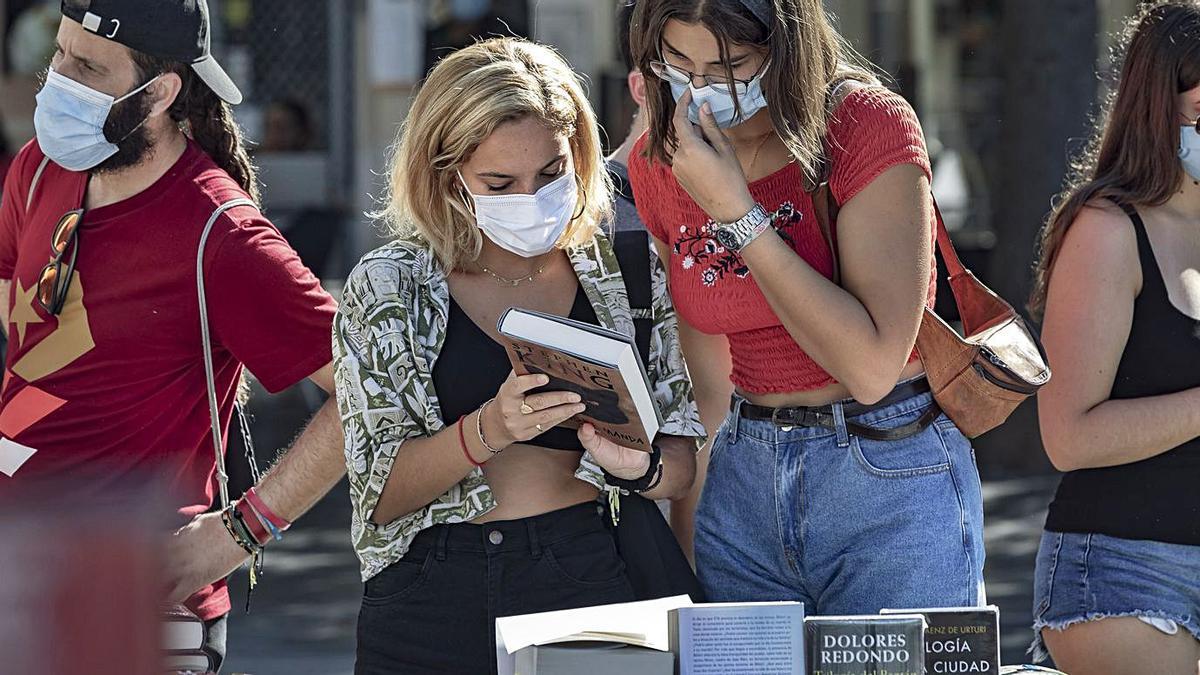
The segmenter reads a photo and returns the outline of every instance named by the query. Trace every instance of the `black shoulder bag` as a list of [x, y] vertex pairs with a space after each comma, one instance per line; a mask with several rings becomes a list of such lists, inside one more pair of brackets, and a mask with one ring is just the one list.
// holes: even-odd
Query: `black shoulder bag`
[[[686, 594], [696, 603], [705, 601], [704, 593], [692, 568], [656, 503], [636, 493], [631, 493], [620, 497], [620, 515], [614, 534], [618, 551], [626, 566], [626, 572], [637, 599], [642, 600]], [[635, 342], [644, 365], [649, 369], [650, 344], [653, 326], [651, 277], [650, 240], [646, 231], [625, 231], [614, 234], [613, 246], [623, 277], [635, 325]]]

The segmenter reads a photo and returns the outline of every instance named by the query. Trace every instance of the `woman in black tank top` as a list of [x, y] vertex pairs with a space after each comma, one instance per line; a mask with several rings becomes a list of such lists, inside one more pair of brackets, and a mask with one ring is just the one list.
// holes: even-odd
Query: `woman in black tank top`
[[[595, 118], [573, 72], [554, 51], [527, 41], [497, 37], [447, 55], [431, 72], [413, 102], [394, 160], [387, 212], [399, 238], [366, 256], [349, 277], [334, 328], [334, 349], [352, 507], [351, 532], [365, 584], [358, 624], [357, 675], [497, 672], [496, 617], [628, 601], [643, 592], [634, 550], [618, 550], [609, 509], [598, 497], [621, 488], [654, 499], [686, 495], [694, 477], [696, 437], [703, 434], [679, 348], [674, 315], [664, 287], [638, 321], [649, 328], [647, 358], [652, 394], [663, 420], [652, 454], [620, 447], [584, 424], [578, 432], [556, 427], [584, 409], [577, 392], [534, 390], [549, 384], [545, 375], [516, 376], [495, 329], [498, 317], [511, 306], [563, 315], [631, 335], [635, 324], [617, 255], [600, 230], [611, 201]], [[625, 499], [625, 532], [642, 501]], [[665, 272], [651, 263], [652, 285], [665, 287]]]
[[1038, 397], [1042, 438], [1051, 462], [1065, 474], [1049, 511], [1037, 561], [1034, 610], [1035, 654], [1044, 656], [1044, 644], [1060, 668], [1074, 675], [1140, 673], [1195, 675], [1200, 654], [1200, 271], [1200, 57], [1200, 6], [1193, 3], [1155, 4], [1133, 23], [1121, 81], [1091, 150], [1081, 158], [1079, 179], [1063, 194], [1042, 235], [1042, 252], [1031, 309], [1044, 315], [1043, 339], [1056, 378]]

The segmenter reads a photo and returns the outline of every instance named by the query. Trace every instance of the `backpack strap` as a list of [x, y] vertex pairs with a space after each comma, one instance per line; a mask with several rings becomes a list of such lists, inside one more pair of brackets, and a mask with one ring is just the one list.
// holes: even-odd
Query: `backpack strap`
[[[258, 207], [251, 199], [239, 198], [224, 203], [218, 206], [205, 225], [198, 248], [196, 271], [202, 344], [211, 428], [213, 445], [216, 459], [216, 476], [219, 488], [220, 504], [222, 509], [228, 508], [230, 501], [228, 493], [228, 478], [219, 421], [219, 409], [215, 379], [211, 337], [208, 318], [203, 265], [206, 244], [213, 227], [217, 221], [226, 211], [239, 206]], [[253, 448], [251, 438], [246, 435], [248, 457], [253, 457]], [[238, 404], [239, 424], [245, 425], [244, 412]], [[251, 459], [251, 467], [256, 464]]]
[[650, 346], [653, 327], [653, 297], [651, 279], [650, 241], [648, 233], [644, 229], [615, 232], [613, 240], [613, 247], [623, 278], [635, 328], [635, 342], [645, 367], [649, 370], [650, 356]]

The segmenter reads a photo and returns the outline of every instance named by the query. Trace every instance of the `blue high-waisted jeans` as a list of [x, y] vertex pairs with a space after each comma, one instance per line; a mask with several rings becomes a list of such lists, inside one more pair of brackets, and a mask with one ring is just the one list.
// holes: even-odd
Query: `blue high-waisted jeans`
[[[698, 575], [711, 601], [803, 601], [811, 614], [865, 614], [883, 609], [982, 605], [984, 556], [981, 487], [970, 443], [944, 413], [919, 433], [899, 441], [876, 441], [854, 436], [846, 430], [845, 402], [832, 404], [836, 428], [786, 426], [739, 416], [744, 400], [735, 396], [731, 412], [714, 439], [706, 482], [696, 514], [695, 547]], [[876, 428], [895, 428], [916, 421], [932, 404], [931, 394], [925, 393], [850, 418], [856, 424]]]

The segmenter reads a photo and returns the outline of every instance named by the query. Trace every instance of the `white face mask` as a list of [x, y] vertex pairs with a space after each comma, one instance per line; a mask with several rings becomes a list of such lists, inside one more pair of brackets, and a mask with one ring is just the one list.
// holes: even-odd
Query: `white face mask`
[[575, 215], [578, 193], [574, 173], [568, 170], [560, 177], [538, 190], [536, 194], [478, 195], [471, 193], [460, 172], [459, 177], [474, 203], [474, 211], [479, 228], [498, 246], [523, 257], [535, 257], [551, 251]]
[[1200, 181], [1200, 132], [1197, 132], [1195, 124], [1181, 127], [1181, 135], [1179, 156], [1185, 172], [1194, 180]]
[[53, 161], [69, 171], [88, 171], [117, 153], [118, 147], [104, 135], [104, 126], [114, 105], [138, 93], [156, 81], [156, 77], [118, 99], [63, 76], [50, 69], [45, 84], [37, 95], [34, 122], [39, 147]]
[[[698, 88], [693, 85], [690, 79], [685, 84], [673, 79], [669, 82], [676, 103], [690, 87], [692, 94], [692, 98], [688, 112], [689, 120], [695, 124], [700, 124], [700, 110], [705, 101], [709, 103], [711, 111], [719, 128], [726, 129], [743, 123], [768, 105], [762, 87], [762, 78], [766, 71], [765, 67], [748, 83], [735, 83], [734, 87], [707, 85]], [[741, 111], [740, 117], [734, 102], [735, 96]]]

